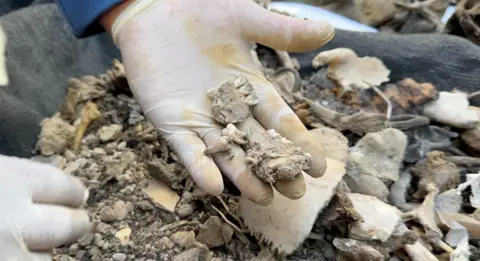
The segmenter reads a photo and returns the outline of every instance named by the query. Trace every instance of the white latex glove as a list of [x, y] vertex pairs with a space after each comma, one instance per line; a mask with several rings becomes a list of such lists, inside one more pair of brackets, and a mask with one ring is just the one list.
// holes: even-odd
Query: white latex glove
[[[260, 100], [259, 104], [253, 107], [253, 113], [257, 121], [267, 129], [273, 129], [312, 155], [313, 161], [309, 174], [317, 178], [325, 173], [326, 165], [322, 150], [302, 123], [256, 66], [250, 52], [251, 41], [281, 50], [296, 51], [310, 51], [320, 47], [334, 37], [334, 29], [328, 24], [289, 17], [271, 12], [248, 0], [136, 0], [117, 17], [111, 29], [112, 36], [120, 49], [128, 80], [132, 91], [149, 120], [172, 147], [181, 159], [196, 183], [203, 191], [218, 196], [224, 188], [220, 169], [240, 190], [255, 202], [266, 205], [272, 201], [273, 189], [248, 172], [244, 159], [246, 153], [239, 148], [234, 148], [235, 157], [231, 160], [222, 155], [204, 156], [204, 149], [220, 140], [222, 127], [212, 119], [211, 101], [205, 92], [226, 80], [232, 80], [240, 74], [245, 74], [255, 88]], [[288, 197], [297, 199], [305, 193], [305, 186], [302, 175], [298, 175], [300, 179], [275, 188]]]
[[79, 180], [63, 173], [55, 167], [45, 164], [35, 162], [25, 159], [4, 156], [0, 155], [0, 260], [11, 261], [29, 261], [52, 260], [52, 253], [53, 248], [77, 239], [82, 236], [89, 226], [88, 212], [77, 208], [85, 202], [88, 196], [88, 192]]

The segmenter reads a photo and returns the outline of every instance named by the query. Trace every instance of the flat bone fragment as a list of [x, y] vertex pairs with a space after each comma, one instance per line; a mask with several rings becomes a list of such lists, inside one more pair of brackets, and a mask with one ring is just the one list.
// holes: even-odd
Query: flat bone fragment
[[338, 184], [340, 183], [345, 173], [345, 167], [343, 163], [327, 157], [327, 170], [323, 176], [319, 178], [313, 178], [302, 172], [307, 188], [305, 193], [301, 198], [294, 200], [287, 198], [275, 190], [272, 203], [267, 206], [261, 206], [252, 202], [248, 197], [242, 195], [240, 201], [240, 212], [245, 224], [253, 235], [262, 242], [269, 244], [273, 250], [277, 250], [281, 254], [290, 254], [297, 249], [308, 236], [319, 213], [330, 201]]
[[475, 128], [475, 125], [480, 122], [480, 116], [479, 112], [469, 109], [468, 95], [466, 93], [458, 92], [451, 93], [449, 92], [440, 92], [439, 99], [426, 104], [423, 110], [423, 115], [441, 123], [455, 127], [465, 129], [471, 129]]
[[434, 184], [430, 183], [425, 187], [428, 193], [423, 202], [420, 206], [409, 212], [402, 214], [403, 221], [416, 220], [423, 226], [425, 231], [425, 235], [428, 240], [433, 243], [437, 242], [443, 237], [443, 233], [437, 225], [435, 213], [435, 203], [434, 205], [435, 198], [438, 194], [439, 190], [435, 186]]
[[404, 154], [407, 144], [407, 136], [401, 131], [396, 129], [390, 128], [379, 132], [369, 133], [359, 140], [355, 146], [351, 148], [349, 159], [352, 165], [357, 168], [361, 174], [369, 175], [377, 177], [381, 179], [396, 181], [399, 177], [400, 167], [402, 163]]
[[152, 201], [158, 205], [163, 209], [173, 214], [176, 206], [180, 199], [180, 196], [165, 184], [155, 179], [150, 179], [147, 186], [142, 190]]
[[308, 169], [311, 163], [311, 156], [307, 153], [302, 152], [301, 148], [294, 145], [288, 140], [282, 137], [275, 130], [271, 129], [255, 135], [257, 139], [248, 139], [245, 161], [249, 170], [262, 180], [268, 183], [272, 184], [279, 180], [292, 180], [304, 170]]
[[389, 81], [390, 70], [386, 68], [382, 61], [375, 57], [359, 57], [353, 50], [346, 48], [336, 48], [336, 49], [325, 51], [316, 55], [312, 61], [312, 65], [315, 69], [321, 66], [329, 65], [327, 73], [327, 77], [342, 87], [344, 91], [349, 91], [355, 88], [369, 88], [372, 86], [378, 86], [383, 83]]
[[41, 121], [41, 131], [38, 138], [37, 147], [40, 151], [42, 155], [47, 156], [58, 154], [63, 154], [70, 145], [74, 137], [75, 127], [71, 125], [65, 121], [61, 118], [59, 112], [51, 118], [47, 118]]
[[460, 170], [456, 166], [456, 165], [450, 162], [445, 159], [445, 153], [440, 151], [433, 151], [428, 153], [427, 154], [427, 158], [420, 161], [413, 167], [411, 169], [412, 174], [419, 178], [420, 180], [418, 184], [418, 191], [414, 195], [414, 197], [419, 198], [423, 197], [426, 193], [426, 186], [432, 182], [438, 190], [442, 192], [455, 187], [460, 184]]
[[353, 224], [350, 229], [350, 237], [355, 239], [370, 240], [377, 240], [384, 242], [389, 238], [394, 231], [398, 223], [401, 222], [400, 211], [396, 208], [383, 202], [376, 198], [371, 196], [354, 193], [348, 193], [347, 195], [351, 201], [354, 208], [363, 219], [363, 222], [358, 221]]
[[441, 213], [450, 219], [455, 221], [457, 222], [468, 230], [470, 238], [471, 239], [475, 240], [480, 239], [480, 221], [473, 218], [469, 216], [459, 213]]

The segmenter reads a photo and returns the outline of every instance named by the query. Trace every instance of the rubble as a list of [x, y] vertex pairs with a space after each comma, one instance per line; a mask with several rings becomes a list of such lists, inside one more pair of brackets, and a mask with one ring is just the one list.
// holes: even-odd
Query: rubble
[[[252, 117], [251, 108], [260, 102], [245, 75], [222, 83], [205, 94], [212, 100], [215, 120], [224, 127], [218, 143], [208, 147], [203, 153], [210, 155], [222, 154], [231, 159], [232, 148], [243, 149], [251, 172], [276, 188], [271, 205], [259, 206], [243, 195], [225, 178], [224, 191], [217, 197], [209, 196], [197, 187], [176, 155], [145, 118], [129, 89], [122, 64], [116, 59], [112, 69], [101, 75], [76, 78], [69, 82], [69, 93], [60, 111], [43, 122], [35, 158], [58, 166], [64, 173], [79, 177], [89, 189], [90, 197], [85, 206], [92, 216], [91, 230], [76, 242], [55, 249], [55, 260], [144, 260], [199, 260], [377, 260], [464, 260], [478, 257], [477, 243], [480, 236], [478, 181], [476, 174], [480, 169], [477, 146], [478, 120], [456, 117], [439, 111], [447, 110], [445, 98], [453, 97], [450, 102], [461, 99], [462, 111], [478, 112], [464, 100], [471, 96], [455, 92], [438, 94], [434, 85], [408, 78], [396, 83], [389, 82], [390, 71], [376, 58], [358, 57], [353, 51], [340, 49], [318, 55], [315, 65], [329, 65], [312, 75], [299, 75], [298, 65], [287, 53], [258, 46], [252, 51], [257, 57], [261, 70], [326, 151], [327, 170], [321, 178], [313, 178], [305, 173], [311, 169], [311, 156], [272, 130], [266, 130]], [[305, 193], [288, 198], [279, 192], [288, 180], [305, 181]], [[395, 7], [401, 11], [415, 6]], [[369, 70], [365, 64], [375, 67]]]

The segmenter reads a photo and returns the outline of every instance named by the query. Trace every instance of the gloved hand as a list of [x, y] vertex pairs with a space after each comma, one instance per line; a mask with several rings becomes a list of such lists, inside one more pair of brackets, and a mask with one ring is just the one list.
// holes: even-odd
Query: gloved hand
[[55, 167], [45, 164], [37, 163], [29, 160], [4, 156], [0, 155], [0, 260], [13, 261], [26, 260], [30, 261], [45, 260], [52, 260], [51, 252], [53, 248], [81, 237], [88, 228], [89, 224], [89, 218], [87, 212], [77, 208], [85, 202], [88, 196], [88, 192], [79, 180], [63, 173]]
[[[121, 11], [114, 21], [111, 31], [112, 36], [120, 49], [130, 87], [148, 119], [176, 152], [198, 186], [207, 193], [218, 196], [224, 188], [220, 169], [236, 186], [239, 190], [255, 202], [264, 205], [272, 201], [273, 193], [272, 188], [249, 173], [244, 160], [245, 152], [236, 147], [233, 160], [221, 155], [212, 157], [204, 155], [204, 149], [220, 140], [222, 127], [212, 119], [211, 101], [205, 92], [226, 80], [231, 80], [243, 73], [254, 86], [261, 101], [253, 109], [253, 114], [258, 122], [267, 129], [273, 129], [313, 156], [313, 163], [308, 174], [318, 177], [324, 174], [326, 165], [322, 150], [295, 114], [283, 100], [272, 85], [262, 74], [252, 59], [250, 41], [281, 50], [294, 51], [308, 51], [318, 48], [333, 38], [335, 30], [325, 22], [307, 21], [270, 12], [249, 0], [138, 0], [128, 2], [129, 6]], [[305, 182], [301, 179], [278, 188], [279, 192], [290, 198], [300, 198], [305, 192]]]

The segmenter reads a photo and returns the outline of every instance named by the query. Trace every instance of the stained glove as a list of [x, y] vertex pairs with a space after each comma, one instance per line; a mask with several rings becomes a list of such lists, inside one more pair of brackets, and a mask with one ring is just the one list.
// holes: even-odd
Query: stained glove
[[[331, 40], [334, 34], [333, 28], [325, 22], [307, 21], [270, 12], [249, 0], [138, 0], [133, 2], [117, 16], [111, 29], [112, 37], [120, 50], [130, 87], [146, 116], [177, 154], [198, 186], [204, 191], [213, 195], [219, 195], [224, 187], [221, 173], [225, 174], [239, 190], [256, 203], [265, 205], [272, 201], [273, 194], [272, 187], [250, 174], [244, 161], [245, 151], [235, 147], [233, 160], [221, 155], [210, 156], [204, 155], [204, 149], [220, 140], [222, 127], [212, 117], [211, 101], [207, 95], [207, 90], [243, 74], [253, 84], [260, 101], [252, 110], [254, 117], [265, 129], [273, 129], [313, 156], [313, 162], [308, 173], [316, 178], [324, 174], [326, 165], [322, 150], [298, 118], [256, 66], [250, 52], [252, 41], [280, 50], [293, 51], [308, 51], [318, 48]], [[279, 192], [290, 198], [300, 198], [305, 192], [305, 182], [300, 179], [283, 185]]]
[[51, 252], [53, 248], [72, 241], [82, 236], [89, 226], [89, 218], [87, 212], [77, 208], [85, 202], [88, 194], [86, 189], [78, 179], [63, 173], [55, 167], [23, 159], [4, 156], [0, 155], [0, 260], [13, 261], [29, 261], [52, 260]]

